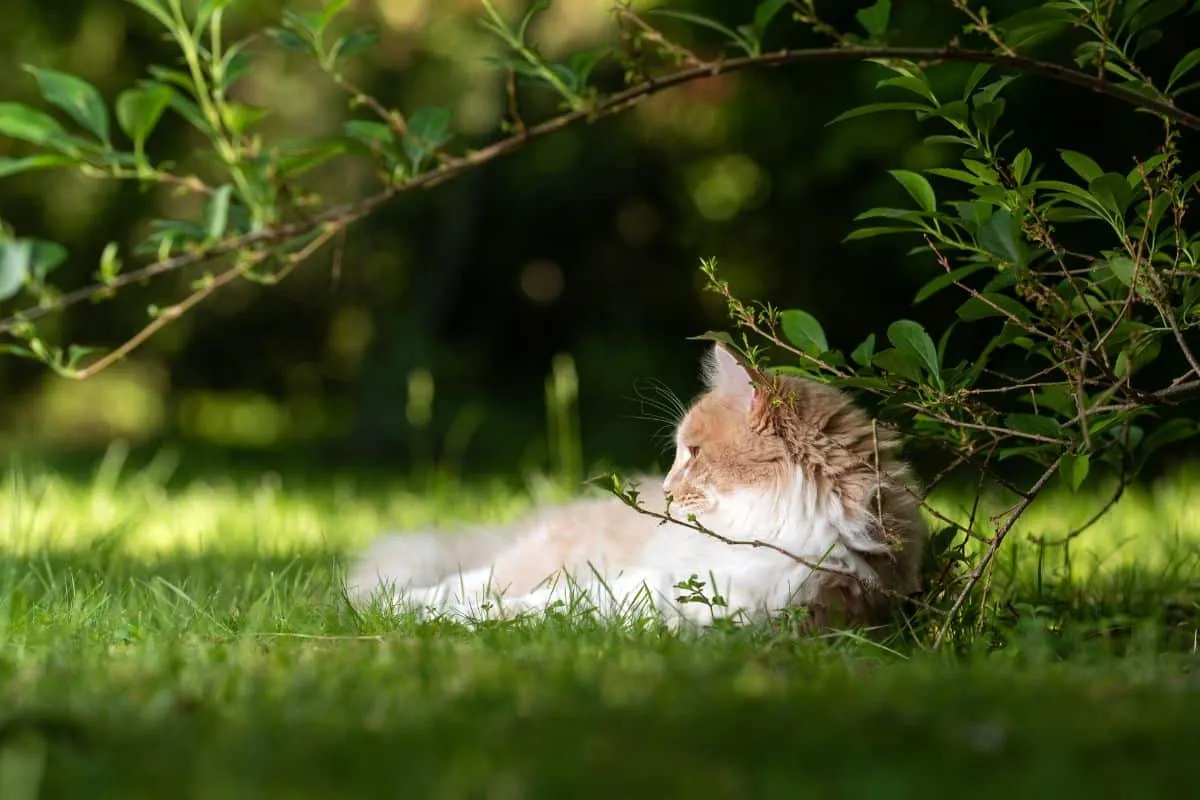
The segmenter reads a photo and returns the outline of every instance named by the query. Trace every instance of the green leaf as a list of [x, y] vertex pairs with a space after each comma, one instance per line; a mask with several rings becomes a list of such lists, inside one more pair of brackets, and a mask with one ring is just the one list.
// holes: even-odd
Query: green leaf
[[37, 284], [43, 283], [47, 275], [63, 263], [68, 256], [68, 252], [64, 246], [56, 242], [32, 239], [27, 241], [31, 242], [30, 261], [30, 273]]
[[991, 184], [995, 184], [999, 183], [999, 176], [996, 171], [987, 165], [971, 159], [964, 159], [962, 163], [973, 173]]
[[949, 144], [971, 148], [975, 148], [975, 142], [970, 139], [961, 136], [947, 135], [935, 135], [926, 136], [923, 141], [927, 144]]
[[382, 144], [391, 145], [395, 142], [393, 130], [387, 125], [379, 122], [360, 120], [352, 120], [344, 123], [343, 130], [347, 136], [367, 144]]
[[1131, 286], [1133, 282], [1133, 276], [1135, 265], [1132, 259], [1125, 256], [1116, 256], [1109, 259], [1107, 263], [1114, 276], [1123, 284], [1127, 286]]
[[[190, 95], [194, 95], [196, 91], [194, 82], [188, 74], [178, 70], [169, 69], [156, 65], [152, 65], [147, 69], [155, 79], [165, 84], [172, 84]], [[154, 86], [152, 82], [141, 83], [142, 87]]]
[[1133, 198], [1133, 192], [1124, 177], [1116, 173], [1106, 173], [1090, 181], [1089, 188], [1092, 193], [1103, 205], [1107, 209], [1115, 214], [1123, 215]]
[[1076, 492], [1083, 483], [1089, 473], [1090, 461], [1087, 454], [1068, 454], [1063, 457], [1059, 465], [1059, 475], [1066, 487], [1072, 492]]
[[951, 168], [930, 168], [928, 173], [965, 183], [972, 186], [979, 186], [984, 184], [984, 180], [978, 176], [967, 171]]
[[856, 363], [864, 367], [870, 366], [874, 354], [875, 344], [875, 334], [873, 332], [851, 352], [850, 358]]
[[1089, 183], [1104, 174], [1103, 169], [1090, 157], [1074, 151], [1064, 149], [1060, 149], [1059, 153], [1064, 162], [1078, 175]]
[[0, 157], [0, 177], [40, 169], [45, 169], [71, 165], [76, 163], [73, 159], [63, 156], [45, 154], [16, 159], [5, 157]]
[[973, 296], [967, 299], [957, 310], [957, 315], [964, 321], [972, 321], [992, 317], [1007, 317], [1004, 312], [1007, 312], [1017, 319], [1027, 322], [1031, 316], [1030, 311], [1018, 301], [1007, 295], [994, 292], [983, 292], [978, 296]]
[[221, 87], [226, 93], [243, 77], [252, 70], [253, 62], [243, 49], [249, 40], [244, 40], [231, 46], [222, 59], [222, 78]]
[[1019, 413], [1012, 413], [1005, 416], [1005, 425], [1010, 429], [1017, 432], [1058, 440], [1062, 434], [1059, 424], [1053, 419], [1035, 414]]
[[1043, 180], [1027, 184], [1028, 187], [1040, 190], [1047, 189], [1059, 192], [1054, 196], [1054, 200], [1066, 201], [1091, 211], [1098, 217], [1102, 219], [1107, 219], [1103, 205], [1099, 202], [1086, 190], [1073, 184], [1057, 181]]
[[206, 238], [211, 241], [218, 241], [224, 236], [228, 223], [229, 210], [232, 191], [232, 186], [227, 184], [218, 188], [209, 199], [205, 209], [205, 230]]
[[195, 19], [192, 29], [192, 37], [199, 39], [205, 26], [209, 24], [215, 14], [233, 3], [235, 0], [204, 0], [200, 4], [196, 12]]
[[842, 121], [869, 114], [890, 111], [911, 111], [922, 112], [929, 111], [931, 107], [925, 104], [910, 102], [883, 102], [856, 107], [844, 112], [828, 122], [827, 125], [833, 125]]
[[29, 273], [32, 260], [32, 241], [25, 239], [19, 239], [0, 242], [0, 301], [10, 299], [21, 291], [26, 277]]
[[411, 115], [408, 120], [406, 133], [403, 143], [404, 151], [412, 163], [414, 172], [419, 171], [424, 160], [443, 146], [450, 138], [449, 130], [452, 114], [451, 109], [439, 107], [427, 107], [419, 110]]
[[841, 378], [835, 377], [829, 380], [830, 384], [838, 387], [859, 388], [871, 390], [882, 390], [886, 391], [892, 388], [887, 381], [878, 377], [857, 375]]
[[938, 102], [937, 98], [923, 75], [919, 77], [911, 75], [902, 75], [880, 80], [876, 85], [876, 89], [888, 86], [904, 89], [929, 100], [936, 106]]
[[943, 289], [984, 268], [983, 264], [972, 264], [957, 268], [937, 276], [923, 285], [914, 298], [913, 303], [917, 305]]
[[1168, 79], [1167, 86], [1168, 91], [1176, 83], [1197, 66], [1200, 65], [1200, 47], [1191, 51], [1181, 58], [1174, 68]]
[[977, 103], [972, 116], [974, 122], [980, 133], [984, 136], [989, 135], [1002, 115], [1005, 108], [1005, 102], [1001, 97], [985, 103]]
[[72, 344], [68, 349], [65, 367], [70, 370], [75, 369], [81, 359], [89, 355], [105, 351], [105, 348], [76, 345]]
[[1019, 266], [1025, 266], [1025, 248], [1021, 237], [1019, 223], [1007, 209], [1000, 209], [995, 212], [979, 226], [978, 241], [981, 248], [1003, 260]]
[[1121, 379], [1136, 373], [1158, 358], [1162, 349], [1162, 340], [1160, 336], [1151, 334], [1132, 340], [1129, 346], [1120, 352], [1114, 365], [1114, 374]]
[[923, 366], [940, 386], [940, 367], [935, 346], [929, 335], [919, 323], [907, 319], [894, 322], [888, 328], [888, 338], [894, 347], [910, 356]]
[[102, 251], [100, 263], [97, 277], [103, 282], [110, 282], [116, 278], [122, 267], [122, 262], [119, 256], [119, 245], [115, 242], [109, 242]]
[[922, 373], [920, 363], [907, 353], [897, 348], [889, 348], [873, 355], [873, 363], [886, 372], [898, 375], [916, 383], [920, 383], [922, 379]]
[[310, 41], [315, 42], [321, 31], [319, 29], [321, 15], [317, 12], [303, 12], [284, 8], [282, 15], [283, 23], [290, 29], [306, 36]]
[[276, 27], [267, 29], [267, 32], [277, 43], [287, 51], [310, 54], [314, 51], [313, 45], [292, 31], [285, 28]]
[[970, 223], [977, 227], [980, 223], [993, 213], [993, 207], [984, 200], [975, 200], [973, 201], [952, 201], [948, 203], [956, 212], [960, 220]]
[[160, 22], [166, 28], [173, 31], [175, 28], [175, 23], [166, 9], [159, 0], [126, 0], [137, 6]]
[[322, 10], [317, 18], [315, 28], [322, 32], [346, 6], [349, 0], [330, 0]]
[[1022, 183], [1029, 172], [1030, 167], [1032, 163], [1032, 156], [1029, 148], [1023, 148], [1014, 159], [1013, 164], [1013, 174], [1015, 179], [1018, 184]]
[[379, 32], [364, 30], [351, 33], [338, 39], [331, 50], [330, 57], [335, 60], [347, 59], [367, 51], [377, 43], [379, 38]]
[[990, 103], [996, 100], [999, 93], [1011, 82], [1017, 78], [1017, 75], [1006, 75], [979, 89], [972, 97], [973, 102], [976, 107]]
[[898, 233], [911, 233], [918, 230], [917, 228], [905, 227], [888, 227], [876, 226], [856, 229], [843, 238], [843, 242], [872, 238], [877, 236]]
[[1043, 6], [1036, 6], [1018, 12], [995, 23], [996, 27], [1003, 31], [1004, 40], [1010, 47], [1024, 49], [1039, 41], [1061, 33], [1072, 25], [1078, 25], [1078, 21], [1072, 13], [1063, 9]]
[[31, 73], [37, 81], [41, 92], [45, 100], [61, 108], [77, 122], [88, 130], [107, 146], [111, 145], [108, 110], [101, 95], [95, 87], [83, 79], [62, 72], [25, 65], [25, 70]]
[[881, 218], [902, 220], [916, 223], [920, 221], [921, 217], [920, 212], [910, 209], [902, 209], [883, 207], [872, 208], [858, 214], [854, 219], [858, 221]]
[[604, 46], [575, 53], [571, 57], [569, 63], [569, 69], [572, 74], [574, 84], [578, 89], [586, 84], [591, 73], [599, 62], [612, 53], [612, 49]]
[[782, 312], [780, 316], [781, 327], [788, 340], [803, 351], [812, 355], [819, 355], [829, 349], [824, 332], [819, 322], [810, 314], [801, 310], [788, 310]]
[[[1147, 176], [1151, 176], [1167, 158], [1166, 154], [1160, 153], [1146, 159], [1140, 163]], [[1136, 167], [1126, 174], [1126, 181], [1131, 188], [1137, 187], [1142, 184], [1141, 171]]]
[[59, 122], [49, 115], [19, 103], [3, 102], [0, 105], [0, 133], [9, 137], [34, 144], [47, 144], [54, 138], [66, 136], [65, 132]]
[[855, 13], [855, 18], [872, 37], [877, 38], [881, 37], [887, 30], [890, 22], [891, 0], [877, 0], [874, 4]]
[[139, 150], [158, 123], [162, 114], [171, 102], [172, 90], [165, 85], [150, 85], [143, 88], [127, 90], [119, 96], [116, 105], [116, 115], [119, 126], [135, 144]]
[[346, 152], [346, 143], [338, 140], [316, 140], [314, 141], [294, 141], [281, 143], [278, 161], [278, 172], [281, 177], [295, 177], [333, 158]]
[[741, 34], [716, 21], [700, 15], [688, 12], [658, 8], [650, 9], [643, 13], [675, 18], [708, 28], [719, 32], [726, 36], [731, 41], [752, 56], [754, 49]]
[[550, 0], [534, 0], [526, 12], [518, 29], [517, 33], [517, 37], [520, 41], [524, 41], [528, 27], [536, 16], [544, 12], [550, 7]]
[[170, 107], [196, 129], [210, 135], [215, 135], [211, 126], [197, 105], [182, 93], [168, 86], [171, 92]]
[[270, 113], [268, 109], [252, 106], [236, 102], [230, 101], [225, 103], [222, 112], [222, 121], [232, 134], [241, 135], [264, 118]]
[[754, 15], [754, 26], [760, 34], [765, 31], [771, 22], [779, 12], [789, 5], [789, 0], [764, 0], [757, 5]]
[[1187, 4], [1188, 0], [1157, 0], [1153, 2], [1135, 4], [1137, 8], [1133, 11], [1125, 10], [1130, 16], [1129, 24], [1131, 32], [1139, 32], [1165, 19], [1181, 10]]
[[981, 81], [991, 69], [993, 65], [982, 63], [975, 66], [969, 76], [964, 86], [962, 97], [964, 101], [969, 97]]
[[931, 213], [936, 210], [936, 197], [933, 189], [926, 178], [917, 173], [906, 170], [890, 170], [889, 174], [900, 183], [923, 210]]

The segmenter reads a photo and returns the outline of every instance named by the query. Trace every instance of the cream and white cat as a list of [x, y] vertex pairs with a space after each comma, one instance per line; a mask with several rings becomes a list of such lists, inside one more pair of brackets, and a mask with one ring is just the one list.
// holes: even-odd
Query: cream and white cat
[[[664, 480], [638, 480], [645, 509], [668, 514], [683, 521], [691, 515], [704, 529], [748, 544], [728, 544], [687, 526], [638, 513], [616, 498], [590, 499], [543, 510], [511, 527], [393, 535], [374, 543], [350, 570], [346, 589], [355, 603], [383, 602], [425, 614], [447, 614], [468, 620], [543, 611], [555, 604], [564, 609], [590, 608], [601, 614], [627, 621], [660, 614], [672, 627], [686, 621], [707, 625], [721, 615], [740, 621], [757, 621], [792, 606], [806, 606], [811, 628], [876, 624], [887, 618], [893, 599], [917, 590], [921, 549], [928, 534], [903, 464], [895, 457], [896, 439], [874, 429], [871, 420], [837, 389], [788, 376], [768, 375], [746, 368], [726, 349], [717, 344], [704, 363], [707, 388], [677, 424], [675, 460]], [[725, 606], [680, 601], [679, 584], [694, 575], [705, 582], [704, 595], [720, 594]]]

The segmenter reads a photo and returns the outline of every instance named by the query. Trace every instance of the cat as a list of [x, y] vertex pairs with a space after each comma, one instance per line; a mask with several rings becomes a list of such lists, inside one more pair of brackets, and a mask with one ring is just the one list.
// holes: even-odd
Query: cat
[[[896, 601], [918, 590], [922, 549], [928, 533], [906, 465], [895, 454], [899, 440], [880, 429], [842, 391], [812, 381], [751, 369], [720, 343], [706, 354], [702, 370], [707, 386], [675, 427], [675, 458], [665, 478], [633, 481], [643, 508], [678, 521], [642, 514], [617, 497], [584, 500], [544, 509], [510, 527], [481, 527], [456, 534], [433, 532], [385, 536], [367, 549], [349, 572], [346, 586], [350, 600], [363, 605], [379, 600], [423, 614], [447, 615], [468, 621], [582, 607], [625, 620], [657, 618], [674, 628], [686, 623], [708, 625], [721, 618], [737, 622], [759, 622], [795, 607], [807, 608], [801, 623], [811, 631], [886, 623]], [[742, 543], [725, 543], [696, 528]], [[694, 576], [704, 584], [678, 588]]]

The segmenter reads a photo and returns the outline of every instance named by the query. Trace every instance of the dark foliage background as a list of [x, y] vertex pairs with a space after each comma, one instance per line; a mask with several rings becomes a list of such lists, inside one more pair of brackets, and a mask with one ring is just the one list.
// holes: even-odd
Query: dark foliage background
[[[649, 467], [657, 456], [656, 423], [640, 420], [637, 379], [655, 377], [685, 397], [698, 388], [696, 361], [705, 346], [686, 337], [726, 326], [721, 299], [702, 291], [699, 258], [715, 256], [739, 295], [807, 309], [822, 320], [833, 346], [847, 348], [904, 313], [938, 330], [960, 300], [948, 294], [906, 312], [916, 288], [937, 269], [929, 254], [905, 255], [915, 241], [893, 237], [842, 244], [856, 213], [870, 206], [905, 204], [903, 190], [885, 172], [891, 168], [921, 169], [947, 159], [907, 114], [879, 115], [826, 126], [842, 110], [884, 96], [873, 88], [884, 72], [866, 63], [762, 71], [721, 77], [665, 93], [632, 113], [564, 132], [452, 183], [395, 201], [352, 229], [337, 259], [326, 252], [274, 290], [237, 284], [142, 348], [130, 362], [83, 385], [68, 383], [34, 364], [0, 360], [0, 383], [9, 443], [74, 451], [103, 445], [117, 435], [147, 443], [174, 440], [279, 458], [281, 452], [401, 465], [426, 445], [472, 430], [465, 466], [482, 471], [544, 461], [544, 382], [555, 354], [571, 353], [577, 369], [585, 460]], [[497, 48], [477, 23], [479, 9], [473, 1], [359, 0], [355, 13], [382, 33], [380, 45], [354, 67], [357, 84], [402, 111], [434, 103], [451, 106], [461, 134], [481, 145], [493, 136], [505, 99], [500, 75], [482, 61]], [[110, 0], [7, 1], [0, 41], [0, 97], [39, 105], [25, 62], [69, 71], [93, 81], [109, 98], [172, 53], [137, 8]], [[85, 179], [65, 171], [28, 174], [0, 181], [0, 217], [21, 233], [61, 241], [73, 255], [62, 282], [84, 283], [108, 240], [129, 244], [172, 199], [165, 192]], [[1025, 76], [1004, 117], [1039, 158], [1052, 162], [1055, 147], [1083, 150], [1113, 170], [1127, 171], [1130, 152], [1148, 152], [1159, 139], [1157, 122], [1082, 91]], [[276, 110], [267, 129], [286, 136], [332, 132], [347, 115], [345, 97], [318, 72], [265, 39], [252, 48], [262, 58], [243, 91]], [[114, 302], [76, 310], [56, 324], [70, 340], [113, 345], [136, 330], [147, 304], [172, 299], [161, 286], [127, 292]], [[615, 31], [607, 0], [559, 0], [536, 29], [547, 54], [608, 40]], [[942, 44], [965, 22], [948, 3], [897, 2], [892, 16], [906, 43]], [[406, 415], [410, 374], [426, 368], [436, 386], [433, 421], [416, 431]], [[353, 199], [371, 190], [371, 172], [343, 167], [320, 174], [326, 196]], [[179, 120], [168, 120], [150, 142], [152, 156], [186, 161], [193, 142]], [[279, 3], [235, 3], [230, 24], [245, 34], [277, 18]], [[1151, 71], [1168, 69], [1194, 42], [1193, 32], [1176, 28], [1146, 62]], [[685, 7], [738, 22], [738, 3], [690, 0]], [[820, 44], [789, 23], [767, 45]], [[995, 16], [1022, 7], [1019, 2], [992, 3]], [[0, 156], [17, 152], [0, 140]]]

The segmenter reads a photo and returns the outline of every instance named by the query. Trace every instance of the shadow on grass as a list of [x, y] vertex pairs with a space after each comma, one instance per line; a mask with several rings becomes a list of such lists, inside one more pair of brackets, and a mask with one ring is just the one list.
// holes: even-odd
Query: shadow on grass
[[[347, 612], [337, 588], [339, 553], [331, 551], [279, 556], [232, 552], [139, 558], [102, 546], [0, 559], [0, 621], [7, 647], [0, 653], [0, 764], [42, 765], [45, 797], [401, 797], [826, 796], [915, 797], [961, 791], [984, 796], [1060, 796], [1067, 792], [1150, 796], [1200, 779], [1200, 763], [1189, 755], [1200, 732], [1200, 683], [1174, 651], [1188, 650], [1183, 630], [1200, 622], [1194, 597], [1154, 605], [1149, 576], [1106, 596], [1095, 584], [1086, 593], [1015, 596], [987, 621], [980, 651], [957, 659], [910, 649], [894, 657], [819, 642], [790, 640], [776, 631], [722, 632], [689, 640], [558, 624], [479, 630], [359, 618]], [[1123, 614], [1129, 621], [1121, 638], [1111, 632]]]

